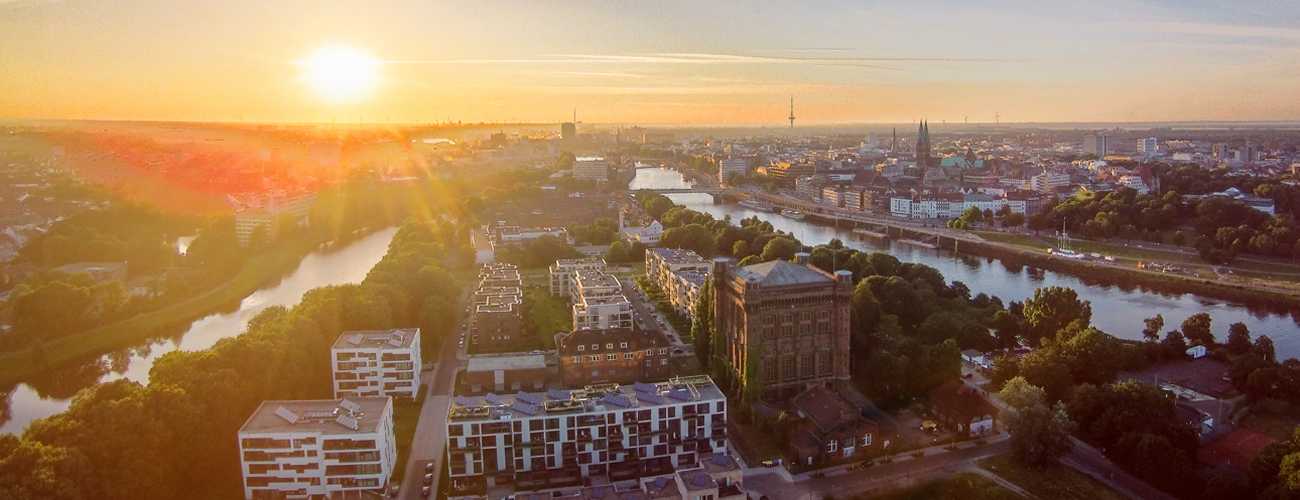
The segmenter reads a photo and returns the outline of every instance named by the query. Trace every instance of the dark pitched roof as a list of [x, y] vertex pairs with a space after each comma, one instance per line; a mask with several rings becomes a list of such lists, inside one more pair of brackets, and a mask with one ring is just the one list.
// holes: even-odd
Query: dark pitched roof
[[825, 283], [831, 283], [835, 281], [833, 277], [821, 271], [808, 266], [797, 264], [782, 260], [776, 260], [739, 268], [735, 270], [736, 275], [747, 281], [757, 282], [765, 286], [780, 286]]
[[842, 424], [846, 415], [855, 415], [860, 412], [854, 407], [834, 392], [821, 386], [815, 386], [795, 396], [792, 403], [801, 411], [824, 433], [832, 430]]
[[964, 417], [972, 417], [984, 415], [996, 415], [998, 410], [995, 406], [980, 395], [972, 388], [959, 381], [951, 381], [929, 391], [929, 397], [932, 403], [939, 404]]
[[[611, 329], [587, 329], [566, 333], [560, 333], [555, 336], [558, 354], [562, 356], [571, 355], [600, 354], [606, 352], [605, 344], [614, 343], [619, 352], [626, 351], [616, 346], [624, 341], [634, 345], [636, 349], [642, 350], [654, 347], [669, 347], [671, 343], [663, 332], [650, 330], [635, 330], [624, 328], [615, 328]], [[599, 349], [595, 351], [585, 350], [579, 353], [578, 346], [587, 346], [591, 344], [599, 344]]]

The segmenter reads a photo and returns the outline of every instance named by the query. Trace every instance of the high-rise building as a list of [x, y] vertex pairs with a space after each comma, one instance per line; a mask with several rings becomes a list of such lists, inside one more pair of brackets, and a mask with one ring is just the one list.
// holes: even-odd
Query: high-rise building
[[373, 492], [375, 496], [382, 495], [395, 468], [397, 455], [393, 426], [393, 405], [391, 397], [361, 397], [356, 398], [328, 400], [264, 401], [238, 432], [245, 499], [312, 498], [337, 497], [360, 498], [363, 491]]
[[575, 123], [571, 122], [566, 122], [561, 124], [561, 136], [562, 140], [567, 141], [572, 141], [576, 139], [576, 128]]
[[577, 158], [573, 164], [572, 171], [573, 178], [577, 180], [587, 180], [599, 182], [604, 182], [608, 181], [609, 166], [604, 158], [594, 157], [590, 158]]
[[747, 158], [730, 158], [719, 161], [719, 177], [718, 179], [720, 183], [725, 183], [727, 178], [732, 174], [738, 174], [743, 176], [748, 175], [750, 160]]
[[1137, 139], [1137, 153], [1148, 156], [1153, 156], [1157, 154], [1158, 144], [1157, 138], [1153, 137], [1146, 138], [1141, 138]]
[[1217, 159], [1227, 159], [1231, 157], [1231, 151], [1229, 148], [1227, 143], [1214, 143], [1212, 146], [1212, 156]]
[[420, 329], [395, 329], [380, 331], [346, 331], [337, 340], [331, 350], [335, 397], [342, 398], [372, 396], [407, 396], [413, 399], [418, 398], [422, 365], [420, 355]]
[[1048, 172], [1044, 172], [1035, 176], [1030, 179], [1031, 190], [1042, 193], [1046, 193], [1053, 190], [1058, 187], [1066, 186], [1070, 185], [1070, 175], [1066, 173]]
[[1098, 158], [1104, 158], [1109, 152], [1109, 141], [1108, 136], [1102, 133], [1092, 133], [1085, 136], [1083, 142], [1083, 149], [1082, 153], [1086, 155], [1092, 155]]
[[758, 387], [779, 397], [790, 397], [811, 385], [823, 385], [850, 379], [849, 321], [853, 288], [851, 271], [841, 271], [831, 274], [811, 266], [808, 253], [798, 253], [795, 262], [777, 260], [744, 267], [733, 267], [729, 258], [714, 259], [713, 279], [715, 327], [723, 342], [720, 352], [728, 361], [745, 388]]

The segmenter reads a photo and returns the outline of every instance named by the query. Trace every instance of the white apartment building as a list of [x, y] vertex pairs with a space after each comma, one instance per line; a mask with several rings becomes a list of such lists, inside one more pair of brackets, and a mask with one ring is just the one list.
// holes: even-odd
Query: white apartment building
[[282, 214], [291, 214], [300, 226], [308, 226], [311, 208], [316, 198], [316, 194], [307, 194], [291, 195], [281, 191], [277, 191], [255, 196], [243, 197], [227, 196], [227, 201], [236, 208], [235, 227], [237, 242], [242, 246], [249, 246], [253, 232], [259, 227], [264, 228], [265, 238], [269, 241], [275, 238], [279, 228], [279, 220]]
[[671, 474], [674, 469], [695, 467], [700, 460], [726, 451], [726, 398], [708, 376], [676, 377], [664, 383], [624, 385], [606, 384], [573, 391], [551, 390], [544, 394], [521, 392], [513, 396], [456, 397], [447, 417], [447, 452], [451, 479], [465, 481], [484, 480], [489, 487], [508, 482], [522, 482], [540, 476], [560, 481], [602, 476], [618, 479], [658, 474]]
[[623, 296], [621, 283], [616, 277], [601, 270], [578, 270], [572, 275], [570, 286], [570, 295], [567, 299], [572, 303], [580, 303], [584, 297], [593, 298], [616, 296]]
[[1044, 172], [1031, 178], [1030, 183], [1031, 190], [1043, 193], [1049, 192], [1058, 187], [1066, 186], [1070, 185], [1070, 175], [1066, 173]]
[[614, 296], [592, 297], [582, 297], [581, 301], [572, 306], [574, 330], [595, 329], [626, 328], [633, 328], [633, 309], [629, 300], [621, 294]]
[[641, 243], [648, 247], [656, 246], [663, 232], [663, 228], [658, 220], [652, 222], [648, 226], [642, 227], [620, 227], [620, 233], [625, 240], [629, 243]]
[[393, 426], [393, 405], [391, 397], [361, 397], [331, 400], [264, 401], [238, 432], [245, 499], [303, 499], [346, 494], [358, 495], [360, 491], [370, 491], [381, 496], [394, 470], [397, 455]]
[[573, 162], [572, 173], [574, 179], [602, 182], [608, 182], [609, 165], [604, 158], [596, 157], [589, 157], [585, 158], [578, 158]]
[[693, 318], [695, 313], [695, 306], [701, 289], [712, 274], [693, 271], [685, 271], [672, 274], [663, 290], [676, 312]]
[[569, 299], [572, 295], [571, 286], [574, 274], [580, 270], [594, 270], [604, 272], [607, 268], [606, 262], [600, 258], [586, 258], [582, 259], [560, 259], [550, 266], [549, 273], [550, 283], [549, 281], [550, 292], [553, 297]]
[[1157, 155], [1158, 149], [1158, 142], [1156, 137], [1149, 137], [1147, 138], [1138, 138], [1136, 141], [1137, 153], [1148, 157]]
[[1109, 153], [1109, 139], [1107, 135], [1100, 133], [1095, 133], [1084, 136], [1082, 153], [1092, 155], [1098, 158], [1103, 158]]
[[500, 227], [496, 229], [493, 241], [494, 248], [499, 245], [514, 245], [526, 243], [534, 241], [543, 236], [550, 236], [555, 238], [561, 242], [566, 244], [569, 242], [567, 230], [563, 228], [522, 228], [512, 226], [508, 227]]
[[738, 174], [743, 176], [748, 175], [750, 160], [747, 158], [731, 158], [719, 161], [719, 182], [725, 183], [728, 176], [732, 174]]
[[910, 217], [913, 201], [911, 197], [895, 197], [890, 199], [890, 213], [894, 215]]
[[415, 399], [419, 395], [421, 369], [419, 329], [396, 329], [383, 331], [347, 331], [342, 334], [331, 349], [334, 386], [334, 397], [345, 398], [377, 396], [405, 396]]
[[646, 250], [646, 274], [651, 283], [660, 288], [665, 288], [673, 274], [685, 272], [694, 272], [706, 274], [710, 273], [712, 269], [712, 262], [703, 258], [692, 251], [683, 249], [654, 248]]

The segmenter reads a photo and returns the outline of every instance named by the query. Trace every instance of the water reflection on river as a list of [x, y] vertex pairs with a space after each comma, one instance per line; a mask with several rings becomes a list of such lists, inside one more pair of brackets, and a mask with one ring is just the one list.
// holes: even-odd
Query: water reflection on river
[[[776, 214], [760, 212], [736, 205], [717, 205], [710, 194], [668, 194], [675, 202], [719, 218], [730, 216], [733, 221], [754, 216], [771, 223], [775, 229], [787, 231], [808, 245], [824, 244], [837, 237], [848, 246], [860, 250], [885, 251], [906, 262], [917, 262], [936, 268], [949, 280], [963, 282], [974, 292], [999, 297], [1005, 302], [1026, 300], [1038, 287], [1053, 286], [1071, 287], [1092, 304], [1093, 324], [1100, 329], [1117, 337], [1128, 339], [1142, 339], [1143, 318], [1163, 314], [1167, 330], [1176, 328], [1189, 316], [1202, 312], [1209, 313], [1213, 319], [1213, 330], [1219, 341], [1226, 340], [1228, 325], [1237, 322], [1246, 323], [1253, 335], [1267, 335], [1274, 340], [1279, 358], [1300, 357], [1300, 319], [1282, 312], [1188, 294], [1164, 294], [1137, 288], [1122, 288], [1109, 283], [1031, 268], [1000, 260], [922, 248], [891, 241], [885, 242], [851, 232], [851, 225], [838, 228], [789, 219]], [[640, 169], [630, 187], [660, 189], [684, 188], [689, 186], [677, 172], [664, 169]]]
[[175, 331], [136, 347], [112, 352], [95, 359], [36, 376], [14, 388], [8, 395], [9, 418], [0, 427], [0, 433], [19, 433], [31, 420], [47, 417], [64, 411], [77, 391], [93, 384], [125, 378], [147, 384], [149, 371], [157, 358], [174, 350], [201, 350], [209, 348], [221, 339], [235, 336], [243, 332], [249, 321], [263, 310], [273, 306], [291, 306], [297, 304], [307, 291], [319, 287], [360, 282], [385, 253], [397, 228], [388, 228], [347, 243], [323, 247], [307, 255], [295, 270], [277, 283], [259, 290], [242, 300], [234, 310], [200, 318], [187, 326], [179, 326]]

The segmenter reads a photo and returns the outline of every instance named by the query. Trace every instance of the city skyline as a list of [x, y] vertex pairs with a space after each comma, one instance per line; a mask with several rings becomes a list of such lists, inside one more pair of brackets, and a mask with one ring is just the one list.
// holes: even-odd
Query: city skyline
[[[1285, 121], [1300, 118], [1300, 104], [1286, 97], [1298, 91], [1300, 6], [1270, 2], [1097, 2], [1059, 7], [1019, 1], [977, 5], [937, 1], [905, 6], [828, 2], [816, 5], [713, 3], [699, 7], [681, 2], [614, 6], [586, 1], [540, 5], [506, 2], [447, 5], [378, 4], [361, 9], [337, 3], [285, 2], [270, 6], [251, 2], [163, 6], [151, 0], [130, 0], [110, 7], [73, 1], [0, 0], [0, 63], [8, 69], [1, 77], [0, 118], [54, 119], [339, 122], [520, 121], [541, 123], [567, 121], [575, 108], [584, 122], [623, 123], [782, 125], [788, 121], [790, 94], [795, 94], [798, 125], [903, 122], [926, 116], [932, 123], [1236, 121]], [[313, 65], [315, 54], [340, 49], [352, 66]]]

